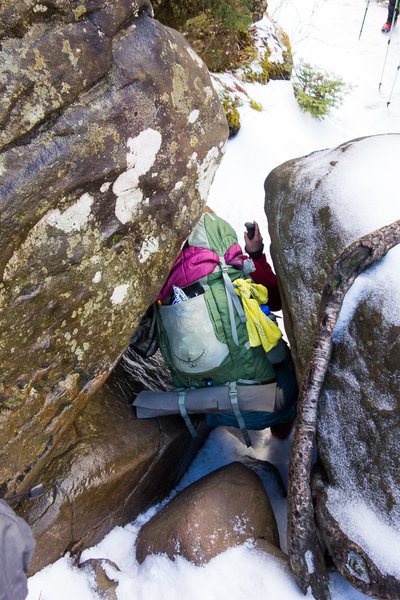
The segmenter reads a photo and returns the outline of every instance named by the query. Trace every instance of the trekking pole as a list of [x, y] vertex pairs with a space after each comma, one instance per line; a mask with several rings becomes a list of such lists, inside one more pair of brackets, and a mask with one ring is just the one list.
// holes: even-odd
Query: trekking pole
[[395, 86], [400, 68], [400, 63], [397, 67], [396, 74], [393, 83], [392, 87], [387, 103], [387, 107], [389, 107]]
[[40, 483], [29, 490], [25, 492], [20, 493], [2, 498], [7, 501], [14, 501], [18, 499], [22, 501], [30, 499], [35, 499], [43, 495], [45, 491], [43, 484]]
[[363, 29], [366, 16], [369, 6], [370, 0], [367, 0], [366, 8], [365, 10], [363, 19], [360, 31], [358, 40], [360, 40]]
[[393, 30], [393, 25], [395, 20], [396, 14], [398, 8], [399, 0], [396, 0], [395, 7], [393, 14], [391, 26], [390, 36], [388, 42], [387, 48], [383, 65], [380, 81], [378, 88], [378, 91], [380, 91], [382, 83], [383, 76], [386, 64], [389, 49], [391, 41]]

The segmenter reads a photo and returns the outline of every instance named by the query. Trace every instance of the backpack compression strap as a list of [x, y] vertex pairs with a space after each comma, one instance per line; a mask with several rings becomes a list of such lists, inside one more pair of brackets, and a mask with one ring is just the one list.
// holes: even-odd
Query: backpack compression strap
[[186, 390], [182, 390], [178, 392], [178, 405], [180, 413], [185, 423], [191, 434], [192, 438], [196, 438], [200, 436], [195, 429], [188, 414], [186, 409], [185, 402]]
[[229, 394], [231, 405], [237, 421], [247, 447], [251, 447], [252, 445], [247, 429], [245, 425], [244, 420], [239, 408], [237, 394], [237, 385], [235, 381], [233, 382], [229, 382]]
[[231, 324], [232, 336], [234, 341], [237, 346], [239, 345], [237, 330], [234, 317], [233, 304], [235, 307], [237, 312], [242, 323], [245, 323], [247, 320], [243, 307], [230, 278], [228, 274], [228, 266], [226, 263], [225, 258], [220, 256], [220, 264], [224, 282], [227, 297], [229, 313]]

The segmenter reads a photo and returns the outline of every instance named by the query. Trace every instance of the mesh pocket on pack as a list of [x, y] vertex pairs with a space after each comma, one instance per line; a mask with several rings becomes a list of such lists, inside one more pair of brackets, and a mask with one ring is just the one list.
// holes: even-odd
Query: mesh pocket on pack
[[227, 344], [219, 341], [215, 334], [213, 324], [210, 317], [205, 299], [205, 293], [194, 298], [171, 305], [160, 306], [160, 315], [163, 327], [168, 338], [172, 362], [177, 370], [186, 373], [199, 373], [206, 372], [219, 367], [229, 353]]

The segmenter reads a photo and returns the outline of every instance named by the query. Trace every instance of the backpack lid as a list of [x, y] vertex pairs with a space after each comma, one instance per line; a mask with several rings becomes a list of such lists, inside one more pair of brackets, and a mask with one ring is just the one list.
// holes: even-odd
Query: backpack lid
[[228, 223], [215, 215], [204, 213], [188, 239], [188, 245], [184, 247], [174, 265], [163, 288], [157, 297], [156, 302], [172, 294], [172, 286], [185, 287], [206, 276], [213, 272], [220, 264], [222, 256], [226, 264], [239, 270], [243, 269], [243, 256], [242, 251], [237, 241], [236, 233]]

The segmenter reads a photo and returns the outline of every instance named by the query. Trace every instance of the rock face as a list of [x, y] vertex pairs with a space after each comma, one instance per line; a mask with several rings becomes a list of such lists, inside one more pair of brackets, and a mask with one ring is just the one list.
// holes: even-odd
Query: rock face
[[[46, 494], [34, 502], [26, 502], [19, 512], [31, 525], [36, 542], [36, 548], [30, 563], [31, 574], [55, 561], [68, 550], [74, 553], [98, 543], [115, 525], [123, 525], [136, 518], [138, 514], [166, 496], [178, 481], [201, 445], [202, 439], [193, 440], [180, 417], [138, 420], [128, 400], [135, 396], [133, 388], [143, 386], [145, 381], [126, 377], [120, 364], [104, 386], [95, 392], [59, 441], [53, 455], [40, 475]], [[148, 368], [147, 386], [161, 388], [160, 381], [151, 376], [152, 369], [157, 368], [155, 364], [149, 366], [137, 357], [134, 364], [136, 369]], [[200, 435], [205, 432], [203, 421], [199, 419], [194, 423]], [[160, 376], [165, 375], [165, 367], [158, 365]]]
[[148, 0], [82, 0], [62, 0], [41, 4], [31, 0], [18, 0], [0, 5], [0, 112], [1, 116], [0, 155], [0, 496], [25, 490], [42, 480], [46, 485], [46, 496], [22, 509], [39, 540], [33, 570], [66, 551], [92, 543], [116, 523], [121, 523], [169, 490], [191, 443], [180, 421], [138, 423], [114, 390], [98, 391], [129, 344], [140, 319], [159, 291], [184, 241], [202, 212], [210, 183], [221, 158], [228, 133], [225, 116], [213, 88], [206, 68], [181, 35], [154, 20]]
[[212, 88], [207, 69], [180, 34], [163, 26], [151, 18], [151, 6], [146, 0], [113, 2], [105, 0], [85, 1], [60, 0], [50, 5], [18, 1], [0, 6], [2, 47], [1, 96], [2, 121], [0, 167], [1, 206], [0, 223], [0, 259], [1, 435], [0, 479], [10, 492], [34, 482], [69, 426], [118, 361], [147, 306], [153, 301], [184, 241], [200, 215], [229, 131], [223, 112]]
[[[324, 485], [315, 485], [319, 525], [338, 569], [350, 582], [365, 593], [382, 598], [400, 597], [400, 570], [377, 550], [379, 539], [372, 539], [372, 529], [365, 531], [365, 523], [375, 522], [396, 532], [400, 516], [400, 478], [398, 467], [400, 456], [400, 381], [398, 375], [400, 367], [400, 342], [399, 287], [396, 281], [400, 259], [400, 246], [395, 246], [382, 261], [357, 279], [346, 296], [341, 315], [335, 329], [333, 353], [320, 400], [318, 423], [318, 450], [325, 472]], [[331, 266], [342, 250], [359, 237], [397, 220], [399, 213], [389, 195], [381, 193], [378, 183], [389, 176], [391, 162], [400, 150], [400, 135], [384, 135], [352, 141], [332, 150], [321, 151], [283, 164], [272, 172], [266, 180], [266, 207], [271, 237], [273, 258], [283, 292], [285, 323], [299, 377], [304, 373], [309, 358], [322, 290]], [[356, 514], [364, 516], [360, 521], [356, 520]]]
[[175, 555], [180, 555], [197, 565], [205, 564], [214, 557], [229, 548], [242, 544], [249, 539], [255, 540], [261, 539], [274, 547], [279, 552], [279, 537], [275, 519], [270, 502], [259, 477], [250, 469], [238, 462], [234, 462], [213, 472], [187, 487], [174, 498], [158, 513], [142, 527], [139, 533], [136, 546], [136, 558], [140, 564], [148, 554], [166, 553], [172, 560]]

